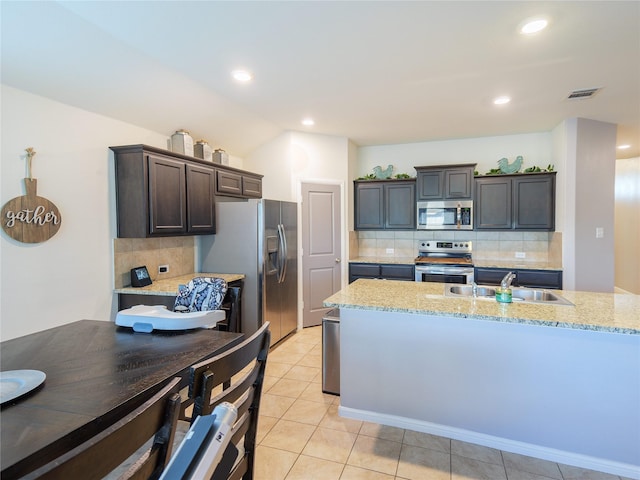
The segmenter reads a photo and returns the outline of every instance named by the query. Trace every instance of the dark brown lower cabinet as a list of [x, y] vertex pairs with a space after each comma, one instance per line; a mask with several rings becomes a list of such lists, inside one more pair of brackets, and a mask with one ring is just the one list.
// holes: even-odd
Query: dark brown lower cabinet
[[520, 269], [491, 268], [483, 267], [476, 267], [474, 270], [474, 279], [477, 284], [492, 285], [499, 285], [501, 281], [508, 272], [514, 272], [516, 276], [512, 283], [513, 286], [517, 286], [535, 288], [562, 289], [563, 281], [561, 270]]
[[349, 284], [360, 278], [379, 279], [410, 281], [414, 281], [414, 265], [400, 264], [357, 263], [356, 261], [349, 264]]

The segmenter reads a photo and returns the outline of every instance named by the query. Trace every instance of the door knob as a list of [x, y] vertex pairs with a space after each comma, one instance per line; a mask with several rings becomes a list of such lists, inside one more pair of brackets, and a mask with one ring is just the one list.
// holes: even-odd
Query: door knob
[[340, 263], [341, 261], [341, 259], [340, 258], [336, 258], [335, 261], [336, 263]]

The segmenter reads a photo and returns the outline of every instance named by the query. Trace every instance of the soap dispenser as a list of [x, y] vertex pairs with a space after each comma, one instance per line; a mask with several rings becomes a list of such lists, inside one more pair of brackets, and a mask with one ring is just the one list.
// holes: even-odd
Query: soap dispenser
[[497, 302], [504, 303], [512, 303], [512, 297], [511, 284], [516, 275], [512, 272], [508, 272], [502, 280], [500, 287], [497, 287], [495, 297]]

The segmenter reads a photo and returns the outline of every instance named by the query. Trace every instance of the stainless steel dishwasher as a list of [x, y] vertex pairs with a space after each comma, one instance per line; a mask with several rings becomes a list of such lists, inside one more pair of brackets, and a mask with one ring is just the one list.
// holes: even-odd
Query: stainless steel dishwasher
[[338, 395], [340, 394], [340, 313], [339, 309], [333, 309], [326, 313], [322, 321], [322, 392]]

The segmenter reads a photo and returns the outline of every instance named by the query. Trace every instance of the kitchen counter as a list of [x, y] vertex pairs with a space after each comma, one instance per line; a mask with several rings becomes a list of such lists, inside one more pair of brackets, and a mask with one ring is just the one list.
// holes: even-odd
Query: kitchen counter
[[367, 256], [361, 257], [356, 257], [349, 260], [350, 263], [365, 263], [388, 264], [406, 264], [413, 265], [416, 257], [403, 257]]
[[475, 267], [488, 268], [522, 269], [543, 270], [562, 270], [562, 266], [550, 262], [532, 261], [525, 262], [514, 259], [510, 260], [478, 260], [474, 258], [473, 262]]
[[113, 293], [120, 294], [153, 295], [158, 296], [170, 296], [174, 297], [178, 294], [178, 285], [186, 285], [192, 279], [199, 276], [208, 277], [215, 277], [222, 278], [228, 283], [235, 281], [245, 279], [245, 274], [239, 274], [202, 273], [193, 273], [176, 277], [166, 278], [154, 281], [151, 285], [143, 287], [127, 287], [115, 289]]
[[[525, 262], [516, 260], [478, 260], [474, 259], [473, 262], [474, 267], [489, 268], [521, 269], [542, 270], [562, 270], [562, 266], [550, 262], [532, 261]], [[375, 256], [362, 256], [349, 259], [349, 263], [364, 263], [387, 264], [406, 264], [413, 265], [415, 262], [415, 257], [397, 257]]]
[[502, 304], [490, 299], [451, 297], [444, 297], [444, 284], [425, 282], [403, 282], [360, 279], [325, 300], [323, 306], [416, 314], [425, 314], [437, 316], [449, 316], [501, 322], [518, 323], [636, 335], [640, 335], [640, 296], [628, 294], [616, 294], [552, 290], [576, 305], [575, 306], [520, 303]]
[[576, 306], [515, 303], [502, 305], [492, 299], [445, 297], [443, 283], [358, 279], [324, 301], [324, 307], [340, 307], [340, 416], [428, 433], [501, 450], [633, 478], [640, 472], [640, 349], [640, 296], [553, 290]]

